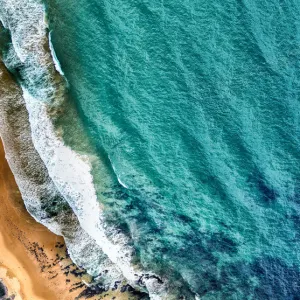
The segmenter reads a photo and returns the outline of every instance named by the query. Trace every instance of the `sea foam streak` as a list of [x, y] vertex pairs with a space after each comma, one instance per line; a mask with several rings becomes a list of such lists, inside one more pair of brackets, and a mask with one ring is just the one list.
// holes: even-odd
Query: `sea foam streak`
[[63, 235], [70, 255], [73, 261], [77, 264], [83, 267], [93, 276], [97, 276], [104, 270], [106, 270], [105, 277], [98, 278], [106, 288], [112, 287], [115, 281], [122, 281], [124, 276], [120, 273], [103, 253], [100, 248], [95, 242], [81, 227], [75, 215], [63, 197], [58, 191], [48, 174], [47, 170], [32, 143], [30, 126], [27, 112], [20, 88], [16, 84], [6, 70], [4, 65], [0, 61], [0, 80], [3, 84], [0, 85], [0, 133], [5, 147], [6, 157], [12, 170], [13, 171], [27, 209], [36, 220], [44, 225], [57, 235]]
[[143, 270], [138, 270], [130, 263], [135, 252], [129, 245], [130, 239], [112, 226], [108, 226], [104, 221], [103, 213], [97, 199], [90, 167], [87, 158], [76, 153], [66, 146], [55, 130], [49, 113], [53, 108], [58, 107], [64, 100], [64, 81], [56, 74], [50, 52], [45, 50], [45, 44], [47, 44], [46, 27], [44, 8], [39, 2], [32, 0], [27, 1], [23, 0], [17, 1], [1, 0], [1, 19], [4, 26], [10, 30], [14, 49], [22, 65], [21, 74], [23, 95], [29, 115], [33, 143], [44, 163], [50, 176], [58, 190], [71, 207], [78, 219], [81, 226], [98, 245], [116, 267], [120, 269], [129, 283], [138, 288], [146, 287], [152, 299], [171, 299], [167, 293], [166, 285], [158, 283], [155, 277], [145, 278]]
[[63, 72], [59, 61], [57, 57], [51, 40], [52, 33], [50, 30], [49, 35], [49, 46], [53, 60], [56, 70], [63, 76], [64, 76], [64, 72]]

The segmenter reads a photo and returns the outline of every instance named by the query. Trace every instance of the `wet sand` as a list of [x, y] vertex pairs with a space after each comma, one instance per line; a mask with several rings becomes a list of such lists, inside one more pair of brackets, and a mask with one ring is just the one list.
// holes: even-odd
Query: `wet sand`
[[[93, 299], [137, 299], [137, 297], [131, 296], [127, 293], [122, 293], [119, 291], [111, 292], [99, 291], [96, 296], [94, 290], [90, 290], [82, 281], [89, 282], [90, 278], [85, 271], [80, 269], [74, 265], [68, 256], [64, 243], [63, 238], [55, 235], [33, 219], [29, 214], [24, 206], [20, 193], [7, 163], [2, 143], [0, 139], [0, 279], [8, 289], [8, 296], [15, 295], [15, 300], [23, 299], [26, 300], [39, 300], [43, 299], [50, 300]], [[95, 296], [89, 297], [92, 293]]]

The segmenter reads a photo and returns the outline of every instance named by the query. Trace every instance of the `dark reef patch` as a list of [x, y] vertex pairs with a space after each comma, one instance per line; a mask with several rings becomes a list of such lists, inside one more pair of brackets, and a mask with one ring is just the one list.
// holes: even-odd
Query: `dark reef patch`
[[7, 52], [9, 48], [9, 44], [11, 43], [11, 36], [9, 30], [5, 29], [1, 21], [0, 22], [0, 54], [1, 56], [5, 54]]
[[266, 202], [271, 202], [275, 201], [277, 196], [278, 196], [275, 190], [267, 184], [266, 180], [265, 180], [260, 177], [258, 177], [257, 181], [257, 185], [258, 189], [260, 192], [262, 196], [261, 198]]
[[7, 290], [5, 286], [0, 279], [0, 299], [3, 299], [1, 298], [7, 295]]
[[257, 258], [252, 264], [238, 263], [229, 265], [223, 268], [220, 277], [220, 286], [225, 297], [225, 299], [230, 299], [230, 296], [236, 292], [233, 288], [228, 288], [228, 283], [238, 278], [238, 284], [235, 288], [243, 295], [249, 294], [253, 295], [254, 299], [261, 300], [276, 300], [299, 299], [300, 293], [300, 271], [298, 267], [294, 266], [288, 266], [281, 260], [277, 258], [267, 257]]
[[254, 192], [258, 194], [258, 198], [263, 205], [269, 205], [273, 203], [274, 203], [279, 195], [277, 191], [270, 185], [265, 177], [258, 169], [257, 167], [253, 172], [248, 178], [247, 182], [252, 190]]

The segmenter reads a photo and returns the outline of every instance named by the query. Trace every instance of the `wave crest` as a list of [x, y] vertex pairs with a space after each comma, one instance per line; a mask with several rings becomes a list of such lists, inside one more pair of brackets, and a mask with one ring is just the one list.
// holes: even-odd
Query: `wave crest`
[[[43, 175], [46, 179], [43, 187], [54, 200], [56, 196], [68, 207], [62, 211], [69, 214], [68, 218], [64, 215], [54, 218], [45, 217], [40, 195], [26, 197], [29, 177], [23, 177], [17, 172], [18, 164], [14, 165], [13, 158], [22, 154], [15, 152], [13, 147], [7, 152], [12, 154], [9, 159], [28, 208], [38, 221], [44, 224], [56, 233], [64, 235], [68, 244], [69, 251], [73, 254], [75, 262], [84, 263], [89, 271], [95, 274], [99, 269], [93, 270], [92, 261], [97, 262], [100, 268], [107, 267], [111, 269], [112, 278], [119, 278], [123, 275], [130, 284], [139, 289], [148, 291], [151, 299], [171, 299], [167, 292], [167, 285], [161, 283], [157, 276], [143, 276], [146, 272], [133, 265], [134, 250], [130, 245], [130, 241], [128, 237], [111, 225], [106, 224], [102, 208], [97, 198], [90, 167], [88, 156], [79, 154], [65, 145], [63, 140], [53, 123], [65, 100], [65, 80], [61, 77], [63, 73], [58, 63], [53, 62], [53, 53], [49, 47], [44, 8], [40, 2], [32, 0], [20, 0], [16, 1], [0, 0], [0, 17], [3, 24], [11, 33], [12, 44], [15, 55], [13, 59], [4, 61], [13, 65], [12, 61], [18, 65], [18, 79], [21, 83], [22, 93], [19, 97], [19, 101], [24, 100], [29, 117], [30, 133], [34, 147], [31, 152], [27, 152], [27, 159], [30, 165], [35, 163], [30, 160], [36, 148], [45, 170]], [[87, 250], [95, 249], [100, 250], [101, 260], [93, 251], [89, 257], [90, 261], [81, 254]], [[5, 146], [9, 148], [8, 134], [2, 132], [5, 142]], [[4, 110], [12, 104], [3, 103]], [[78, 241], [82, 242], [78, 246], [74, 243]], [[68, 220], [63, 228], [64, 220]], [[27, 141], [28, 140], [29, 130], [27, 130]], [[3, 128], [9, 128], [5, 124]], [[58, 219], [63, 220], [60, 224]]]

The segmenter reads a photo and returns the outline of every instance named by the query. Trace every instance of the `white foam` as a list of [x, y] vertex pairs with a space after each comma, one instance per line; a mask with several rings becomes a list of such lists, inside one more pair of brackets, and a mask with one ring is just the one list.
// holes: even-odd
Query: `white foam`
[[[131, 266], [130, 261], [132, 254], [132, 249], [127, 246], [129, 242], [127, 238], [122, 234], [112, 229], [108, 229], [104, 221], [103, 213], [97, 199], [90, 167], [84, 158], [77, 154], [68, 147], [64, 145], [63, 141], [57, 138], [53, 125], [47, 113], [47, 105], [34, 98], [23, 88], [23, 94], [29, 113], [31, 126], [33, 133], [33, 140], [36, 148], [45, 162], [50, 176], [55, 183], [58, 189], [65, 197], [77, 216], [83, 229], [87, 231], [101, 246], [103, 251], [107, 254], [111, 261], [117, 265], [122, 271], [124, 275], [129, 281], [134, 282], [136, 278], [134, 275], [135, 271]], [[109, 235], [113, 237], [113, 242], [107, 238], [107, 230], [110, 231]]]
[[50, 31], [49, 34], [49, 45], [52, 57], [56, 70], [63, 76], [64, 76], [64, 72], [62, 70], [61, 65], [58, 59], [54, 48], [52, 42], [52, 31]]
[[[8, 73], [0, 61], [0, 82], [5, 84], [0, 84], [0, 132], [5, 148], [6, 157], [13, 172], [27, 209], [37, 221], [43, 224], [56, 234], [64, 236], [69, 253], [73, 261], [77, 264], [83, 267], [93, 276], [97, 276], [106, 269], [105, 278], [101, 278], [101, 282], [107, 287], [113, 287], [115, 281], [123, 281], [124, 278], [120, 272], [103, 253], [100, 247], [81, 227], [76, 217], [56, 188], [52, 181], [48, 175], [47, 170], [32, 144], [30, 126], [27, 112], [20, 88], [13, 81], [8, 79]], [[48, 203], [53, 211], [55, 205], [61, 205], [56, 209], [57, 214], [49, 214], [44, 208]]]
[[123, 183], [119, 177], [117, 177], [118, 181], [124, 188], [128, 189], [128, 186], [124, 183]]
[[[135, 269], [131, 262], [134, 250], [129, 246], [130, 242], [126, 236], [104, 222], [103, 212], [97, 199], [90, 166], [85, 157], [78, 154], [65, 145], [63, 141], [56, 133], [50, 116], [48, 112], [54, 102], [59, 103], [64, 100], [58, 96], [63, 94], [62, 83], [54, 83], [54, 71], [51, 55], [44, 48], [46, 33], [46, 26], [43, 6], [36, 0], [0, 0], [2, 11], [8, 12], [9, 18], [2, 13], [1, 18], [6, 27], [10, 29], [15, 50], [19, 58], [24, 64], [23, 79], [26, 83], [26, 89], [23, 85], [23, 94], [29, 114], [32, 137], [34, 145], [47, 168], [49, 174], [59, 192], [64, 196], [77, 217], [81, 226], [95, 241], [110, 260], [120, 269], [127, 280], [134, 286], [138, 286], [136, 280], [143, 275], [144, 271]], [[156, 279], [144, 279], [144, 283], [152, 299], [171, 299], [166, 293], [166, 285], [158, 284]]]
[[[117, 176], [117, 179], [120, 184], [125, 188], [128, 189], [128, 186], [124, 183], [122, 182], [119, 176]], [[113, 164], [110, 158], [109, 156], [109, 158], [110, 162], [115, 174], [117, 174], [117, 173]]]

